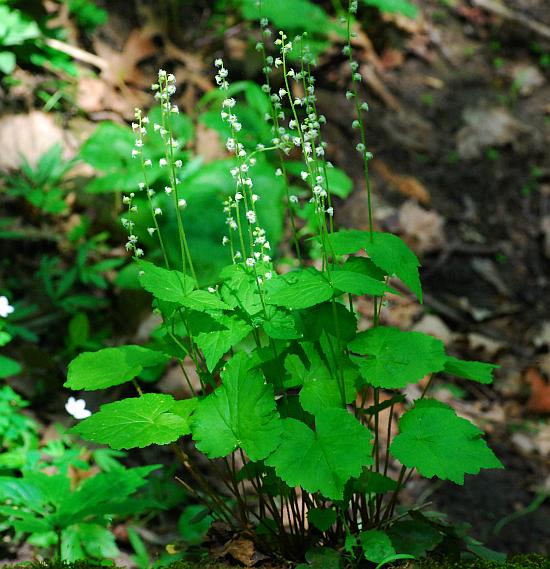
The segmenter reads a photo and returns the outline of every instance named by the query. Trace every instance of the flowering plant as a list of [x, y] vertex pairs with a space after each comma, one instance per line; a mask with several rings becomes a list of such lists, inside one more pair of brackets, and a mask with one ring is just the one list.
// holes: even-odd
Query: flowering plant
[[[351, 561], [365, 558], [381, 565], [397, 558], [423, 555], [453, 533], [443, 522], [416, 509], [404, 513], [396, 509], [399, 493], [413, 472], [462, 484], [466, 475], [502, 465], [481, 437], [481, 431], [447, 405], [427, 396], [433, 376], [441, 371], [481, 383], [491, 383], [493, 365], [460, 360], [447, 354], [441, 341], [430, 336], [379, 324], [387, 296], [398, 293], [398, 280], [422, 301], [417, 258], [398, 236], [374, 230], [365, 121], [368, 105], [360, 99], [360, 74], [352, 53], [352, 20], [358, 4], [352, 0], [347, 21], [347, 41], [343, 51], [349, 59], [352, 86], [345, 96], [357, 110], [353, 126], [361, 134], [356, 148], [364, 166], [369, 210], [367, 231], [334, 229], [334, 197], [322, 129], [325, 119], [317, 111], [312, 61], [299, 37], [292, 43], [283, 32], [275, 40], [276, 56], [268, 55], [266, 44], [270, 34], [267, 19], [261, 19], [262, 39], [256, 46], [264, 61], [265, 82], [261, 89], [270, 96], [266, 117], [272, 128], [272, 143], [251, 148], [239, 119], [228, 72], [221, 59], [216, 59], [216, 81], [223, 95], [221, 117], [229, 132], [225, 147], [232, 156], [231, 172], [236, 190], [223, 203], [228, 233], [222, 239], [230, 260], [214, 286], [200, 288], [186, 233], [186, 189], [180, 178], [181, 161], [174, 157], [179, 143], [173, 135], [175, 76], [161, 70], [153, 89], [163, 111], [159, 122], [153, 122], [140, 110], [136, 110], [134, 159], [141, 165], [143, 180], [124, 200], [129, 212], [123, 223], [128, 231], [127, 249], [133, 253], [142, 287], [154, 296], [154, 307], [164, 318], [153, 349], [132, 344], [79, 355], [70, 365], [66, 386], [75, 390], [99, 390], [133, 381], [138, 395], [108, 404], [72, 429], [86, 439], [120, 449], [170, 444], [195, 483], [185, 487], [206, 504], [216, 517], [234, 528], [257, 528], [257, 540], [270, 543], [289, 557], [300, 559], [311, 545], [338, 546]], [[254, 166], [269, 152], [280, 162], [278, 173], [285, 181], [285, 201], [298, 267], [280, 275], [273, 264], [271, 241], [256, 207], [267, 191], [254, 185]], [[167, 394], [145, 393], [136, 379], [145, 368], [161, 365], [174, 357], [180, 364], [192, 397], [180, 401]], [[147, 231], [157, 237], [164, 267], [145, 260], [131, 215], [139, 213], [135, 198], [139, 191], [147, 197], [150, 221]], [[163, 197], [150, 187], [148, 172], [155, 166], [147, 154], [147, 137], [151, 129], [161, 134], [165, 150], [157, 165], [169, 173]], [[210, 460], [234, 501], [232, 505], [215, 490], [194, 463], [189, 441]], [[178, 261], [171, 260], [159, 220], [170, 201], [177, 220]], [[306, 200], [289, 183], [288, 156], [299, 150], [303, 164], [296, 177], [309, 188]], [[359, 332], [355, 298], [368, 297], [372, 305], [372, 327]], [[406, 400], [399, 390], [427, 378], [417, 400], [409, 401], [393, 435], [398, 412]], [[317, 267], [307, 262], [306, 243], [318, 254]], [[297, 68], [289, 64], [288, 53], [297, 49], [302, 55]], [[193, 385], [185, 361], [192, 362], [201, 386]], [[280, 73], [281, 88], [272, 88], [275, 73]], [[399, 464], [396, 479], [389, 476], [392, 466]], [[420, 540], [410, 540], [410, 532], [425, 536]]]

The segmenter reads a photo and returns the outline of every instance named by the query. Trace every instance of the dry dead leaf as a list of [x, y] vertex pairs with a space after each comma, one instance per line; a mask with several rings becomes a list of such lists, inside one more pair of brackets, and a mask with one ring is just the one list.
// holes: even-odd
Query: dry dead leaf
[[433, 210], [429, 211], [421, 207], [413, 200], [408, 200], [399, 208], [398, 217], [399, 231], [411, 247], [419, 254], [423, 254], [440, 250], [443, 246], [445, 242], [445, 236], [443, 228], [445, 222], [442, 216]]
[[386, 182], [392, 187], [397, 190], [402, 194], [408, 197], [415, 199], [425, 205], [429, 203], [431, 199], [429, 192], [422, 183], [412, 176], [395, 173], [386, 163], [381, 160], [373, 160], [372, 163], [373, 170]]
[[380, 61], [385, 70], [395, 69], [399, 67], [403, 64], [404, 60], [404, 55], [402, 51], [392, 48], [386, 48], [383, 52]]
[[138, 28], [133, 30], [129, 35], [122, 51], [115, 50], [107, 43], [96, 38], [93, 43], [96, 52], [100, 57], [106, 61], [107, 65], [101, 72], [101, 76], [105, 81], [114, 86], [119, 86], [123, 84], [130, 84], [144, 88], [149, 86], [151, 82], [150, 79], [145, 78], [142, 71], [138, 68], [138, 64], [145, 59], [152, 56], [157, 52], [157, 48], [151, 38], [150, 32], [142, 28]]
[[541, 414], [550, 414], [550, 385], [538, 369], [534, 367], [529, 367], [525, 373], [525, 380], [529, 383], [531, 390], [530, 397], [527, 403], [527, 410], [532, 413]]
[[413, 330], [425, 333], [433, 336], [439, 339], [447, 346], [451, 343], [453, 336], [452, 332], [442, 319], [436, 315], [430, 314], [426, 314], [413, 326]]
[[208, 128], [200, 122], [197, 126], [196, 131], [195, 146], [196, 154], [202, 158], [205, 163], [211, 162], [226, 157], [226, 154], [221, 143], [219, 134], [215, 130]]
[[543, 236], [543, 240], [544, 253], [546, 257], [550, 259], [550, 215], [545, 215], [541, 220], [541, 231]]
[[482, 356], [489, 360], [493, 360], [499, 351], [503, 350], [505, 347], [505, 343], [493, 339], [478, 333], [469, 333], [467, 337], [471, 351], [480, 352]]
[[28, 114], [7, 115], [0, 119], [0, 159], [0, 170], [18, 169], [22, 162], [23, 155], [31, 165], [35, 166], [41, 156], [55, 144], [62, 144], [64, 151], [64, 155], [67, 159], [73, 154], [69, 149], [69, 141], [63, 130], [56, 122], [53, 115], [48, 114], [38, 111], [33, 111]]
[[480, 157], [485, 149], [491, 147], [500, 147], [514, 142], [520, 133], [525, 131], [525, 127], [511, 115], [507, 109], [500, 107], [489, 108], [481, 107], [468, 107], [463, 114], [463, 119], [466, 125], [460, 129], [456, 136], [457, 150], [462, 159], [471, 159]]
[[269, 557], [256, 550], [255, 545], [252, 540], [242, 537], [235, 537], [228, 542], [216, 555], [216, 557], [222, 557], [229, 556], [246, 567], [252, 567]]

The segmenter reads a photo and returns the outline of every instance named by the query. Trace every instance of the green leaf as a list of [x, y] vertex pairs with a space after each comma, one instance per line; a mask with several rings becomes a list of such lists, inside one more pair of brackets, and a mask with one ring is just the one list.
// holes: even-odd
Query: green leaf
[[204, 327], [194, 338], [198, 346], [202, 350], [206, 360], [208, 370], [212, 372], [221, 358], [235, 345], [241, 341], [252, 331], [252, 327], [247, 323], [235, 315], [228, 316], [223, 314], [216, 315], [212, 313], [211, 318], [212, 324], [205, 329]]
[[326, 170], [328, 185], [328, 189], [330, 193], [336, 195], [341, 198], [345, 198], [349, 196], [353, 189], [353, 181], [343, 170], [333, 167]]
[[338, 255], [352, 254], [364, 249], [376, 266], [383, 270], [390, 276], [395, 275], [412, 290], [422, 303], [422, 292], [418, 269], [420, 264], [416, 256], [400, 238], [390, 233], [378, 232], [373, 232], [371, 240], [369, 231], [349, 230], [334, 233], [329, 236], [332, 250]]
[[182, 303], [183, 299], [187, 298], [196, 286], [196, 282], [190, 277], [179, 271], [164, 269], [146, 261], [139, 261], [140, 274], [139, 279], [143, 288], [161, 300], [178, 303]]
[[319, 304], [328, 300], [333, 296], [333, 289], [328, 281], [321, 272], [313, 268], [309, 268], [311, 269], [295, 271], [271, 280], [266, 283], [266, 299], [268, 303], [292, 309], [304, 309]]
[[406, 553], [418, 558], [424, 557], [428, 552], [432, 550], [443, 541], [443, 536], [435, 528], [428, 524], [415, 520], [408, 520], [404, 521], [399, 521], [391, 525], [388, 533], [395, 549], [401, 553]]
[[378, 494], [384, 494], [397, 489], [397, 482], [394, 480], [377, 472], [364, 469], [364, 470], [358, 479], [354, 481], [354, 489], [356, 492]]
[[298, 339], [303, 337], [303, 333], [300, 319], [298, 313], [287, 311], [282, 308], [267, 304], [265, 312], [267, 318], [262, 317], [257, 319], [257, 323], [261, 325], [265, 333], [271, 338], [278, 340]]
[[372, 464], [371, 432], [344, 409], [327, 409], [316, 418], [316, 431], [313, 431], [302, 422], [294, 419], [285, 419], [281, 445], [267, 460], [266, 464], [275, 468], [278, 475], [291, 487], [299, 486], [312, 493], [319, 491], [328, 499], [342, 499], [345, 485], [350, 478], [359, 476], [363, 466]]
[[130, 398], [101, 406], [101, 410], [73, 427], [70, 432], [78, 434], [87, 440], [102, 444], [106, 444], [117, 450], [135, 448], [142, 448], [153, 444], [164, 445], [175, 441], [181, 437], [190, 433], [189, 418], [196, 405], [196, 399], [176, 401], [169, 395], [151, 393], [135, 398]]
[[259, 294], [256, 280], [253, 274], [247, 272], [243, 265], [242, 264], [228, 266], [221, 271], [220, 276], [224, 280], [221, 290], [221, 294], [224, 301], [232, 308], [238, 308], [250, 316], [253, 316], [263, 311], [261, 299]]
[[194, 416], [192, 426], [193, 437], [199, 450], [211, 458], [223, 457], [240, 447], [247, 453], [251, 460], [255, 461], [264, 459], [279, 445], [282, 426], [276, 407], [272, 387], [265, 382], [258, 369], [250, 370], [251, 363], [245, 352], [240, 352], [228, 362], [222, 374], [222, 384], [211, 394], [200, 402]]
[[357, 317], [347, 308], [339, 302], [326, 302], [314, 307], [302, 314], [304, 334], [304, 339], [311, 341], [317, 341], [325, 333], [335, 338], [339, 337], [341, 342], [349, 342], [356, 336], [357, 324]]
[[418, 10], [416, 6], [408, 0], [363, 0], [364, 3], [369, 6], [374, 6], [384, 13], [397, 13], [413, 19], [417, 17]]
[[475, 361], [467, 361], [448, 356], [445, 364], [444, 371], [452, 375], [471, 380], [484, 384], [491, 384], [493, 381], [493, 370], [498, 368], [498, 365]]
[[[288, 30], [294, 32], [303, 31], [307, 31], [313, 34], [318, 34], [321, 30], [330, 30], [333, 26], [327, 14], [321, 7], [316, 5], [308, 0], [263, 0], [262, 5], [262, 16], [266, 18], [279, 29]], [[243, 0], [241, 9], [244, 17], [247, 19], [256, 20], [259, 18], [259, 11], [255, 0]]]
[[380, 563], [387, 558], [396, 554], [395, 550], [390, 539], [386, 533], [378, 530], [368, 530], [360, 533], [360, 541], [363, 552], [366, 559], [376, 563]]
[[131, 345], [109, 348], [105, 348], [95, 352], [85, 352], [76, 357], [70, 364], [68, 370], [68, 378], [64, 386], [76, 390], [93, 390], [104, 389], [130, 381], [140, 374], [144, 368], [163, 364], [168, 360], [168, 356], [159, 352], [139, 346]]
[[461, 485], [464, 483], [464, 474], [478, 474], [481, 468], [503, 468], [501, 463], [481, 437], [482, 432], [468, 420], [458, 417], [452, 408], [438, 401], [424, 399], [416, 402], [415, 406], [403, 415], [399, 423], [399, 433], [391, 444], [390, 451], [402, 464], [410, 468], [414, 467], [424, 476], [429, 478], [436, 476], [442, 479], [447, 479]]
[[312, 524], [318, 529], [322, 531], [326, 531], [335, 523], [337, 518], [337, 514], [334, 509], [330, 509], [312, 508], [307, 512], [308, 521]]
[[405, 332], [393, 327], [384, 327], [380, 326], [361, 333], [349, 344], [350, 350], [355, 353], [368, 356], [366, 359], [354, 358], [359, 367], [362, 377], [372, 386], [394, 389], [404, 387], [408, 384], [416, 382], [428, 374], [443, 371], [447, 359], [443, 343], [439, 340], [419, 332]]
[[1, 355], [0, 356], [0, 378], [4, 378], [16, 375], [21, 372], [22, 368], [20, 364], [16, 361], [11, 358]]
[[355, 400], [357, 391], [355, 385], [355, 376], [348, 373], [344, 375], [342, 388], [340, 387], [339, 382], [334, 376], [326, 380], [322, 377], [318, 378], [311, 374], [305, 381], [299, 395], [300, 404], [305, 411], [314, 414], [321, 414], [325, 408], [342, 408], [345, 403], [350, 403]]
[[331, 272], [330, 280], [334, 288], [346, 293], [349, 293], [360, 296], [362, 295], [383, 296], [386, 292], [390, 292], [396, 294], [396, 291], [389, 287], [384, 283], [366, 275], [353, 271], [340, 270]]
[[117, 557], [120, 553], [116, 544], [114, 535], [107, 529], [97, 524], [82, 523], [77, 526], [77, 531], [78, 537], [85, 551], [89, 557], [97, 559], [113, 558]]
[[208, 310], [229, 310], [231, 307], [219, 298], [216, 293], [203, 290], [195, 290], [180, 299], [179, 303], [182, 305], [192, 309], [201, 311]]
[[14, 53], [5, 51], [1, 51], [0, 54], [0, 72], [6, 74], [11, 74], [15, 68], [16, 64], [16, 57]]

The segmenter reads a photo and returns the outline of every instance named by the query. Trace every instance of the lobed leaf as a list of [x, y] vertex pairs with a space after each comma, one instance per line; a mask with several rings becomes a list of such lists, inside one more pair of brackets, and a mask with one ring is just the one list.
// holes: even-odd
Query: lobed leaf
[[386, 327], [380, 326], [360, 333], [348, 346], [352, 352], [368, 356], [366, 359], [354, 358], [365, 381], [374, 386], [393, 389], [404, 387], [408, 384], [416, 382], [429, 374], [442, 371], [447, 360], [443, 343], [434, 337], [418, 332], [405, 332], [393, 327]]
[[156, 298], [166, 301], [180, 303], [191, 293], [196, 286], [196, 282], [189, 276], [177, 270], [170, 270], [159, 267], [147, 261], [137, 261], [140, 269], [139, 280], [144, 289], [151, 293]]
[[327, 498], [335, 500], [342, 499], [345, 485], [350, 478], [359, 476], [363, 466], [372, 464], [371, 432], [344, 409], [328, 409], [316, 417], [316, 431], [312, 431], [305, 423], [294, 419], [282, 419], [284, 425], [281, 444], [267, 460], [266, 464], [275, 468], [277, 475], [291, 487], [299, 486], [312, 493], [319, 491]]
[[416, 402], [415, 406], [403, 415], [399, 423], [399, 433], [390, 445], [390, 452], [404, 465], [410, 468], [415, 468], [424, 476], [429, 478], [436, 476], [442, 479], [447, 479], [461, 485], [464, 483], [464, 474], [477, 474], [483, 468], [503, 468], [502, 464], [481, 437], [482, 432], [468, 420], [458, 417], [452, 408], [435, 400], [425, 399]]
[[448, 356], [445, 364], [444, 371], [452, 375], [485, 384], [491, 384], [493, 381], [493, 370], [498, 368], [498, 365], [475, 361], [467, 361]]
[[175, 441], [181, 437], [190, 433], [189, 419], [197, 403], [195, 399], [176, 401], [170, 395], [150, 393], [136, 398], [129, 398], [113, 403], [102, 405], [100, 411], [85, 419], [69, 431], [81, 435], [84, 439], [97, 443], [106, 444], [115, 450], [146, 447], [153, 444], [164, 445]]
[[200, 402], [194, 416], [192, 424], [192, 433], [198, 449], [212, 459], [225, 456], [241, 447], [253, 461], [264, 459], [279, 445], [282, 425], [276, 406], [272, 387], [265, 382], [258, 369], [250, 370], [251, 362], [245, 352], [240, 352], [230, 360], [222, 374], [222, 383], [215, 391]]
[[416, 256], [400, 238], [390, 233], [380, 232], [372, 232], [372, 238], [370, 232], [357, 230], [335, 232], [329, 236], [331, 250], [338, 255], [353, 254], [364, 249], [374, 264], [391, 276], [395, 275], [412, 290], [422, 303], [422, 291], [418, 269], [420, 264]]
[[95, 352], [85, 352], [73, 359], [68, 368], [68, 377], [64, 386], [74, 390], [93, 390], [104, 389], [130, 381], [140, 374], [144, 368], [165, 363], [170, 358], [166, 354], [136, 345], [129, 345], [102, 349]]

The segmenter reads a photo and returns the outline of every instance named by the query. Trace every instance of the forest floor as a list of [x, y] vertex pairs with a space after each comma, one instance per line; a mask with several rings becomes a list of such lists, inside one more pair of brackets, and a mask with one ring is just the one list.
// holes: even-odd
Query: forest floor
[[[442, 339], [454, 355], [499, 363], [494, 386], [461, 383], [436, 385], [438, 397], [451, 402], [462, 416], [469, 417], [488, 433], [488, 441], [507, 468], [467, 478], [465, 488], [413, 478], [403, 500], [428, 502], [454, 520], [472, 523], [472, 534], [491, 548], [508, 553], [550, 553], [550, 153], [550, 4], [545, 0], [507, 0], [505, 11], [497, 0], [424, 0], [417, 2], [422, 14], [415, 20], [373, 12], [356, 41], [361, 68], [369, 94], [368, 145], [373, 152], [372, 171], [377, 227], [400, 234], [421, 257], [425, 302], [422, 307], [406, 295], [393, 299], [381, 319], [388, 324], [428, 332]], [[61, 136], [74, 150], [94, 128], [94, 122], [105, 119], [121, 121], [130, 119], [134, 106], [151, 104], [146, 92], [157, 67], [171, 62], [184, 88], [179, 103], [193, 117], [199, 97], [212, 86], [212, 60], [223, 53], [236, 78], [253, 78], [248, 56], [246, 30], [237, 24], [224, 37], [210, 36], [205, 30], [206, 14], [193, 8], [167, 42], [158, 38], [162, 25], [147, 3], [105, 2], [110, 18], [81, 49], [95, 53], [109, 64], [101, 76], [80, 79], [76, 101], [86, 116], [62, 117], [67, 129]], [[337, 222], [343, 226], [366, 229], [367, 204], [351, 126], [353, 118], [343, 96], [348, 75], [338, 49], [331, 49], [320, 57], [316, 76], [320, 111], [327, 116], [328, 157], [354, 180], [355, 192], [335, 208]], [[24, 87], [41, 79], [22, 74], [23, 86], [12, 103], [2, 103], [4, 113], [34, 107]], [[198, 153], [219, 158], [219, 139], [204, 129], [196, 142]], [[0, 148], [9, 139], [14, 154], [30, 142], [16, 138], [1, 119]], [[114, 86], [109, 74], [123, 71], [128, 81], [124, 91]], [[499, 533], [494, 526], [511, 516]], [[4, 166], [10, 159], [8, 150], [0, 160]], [[40, 141], [32, 142], [39, 153]]]

